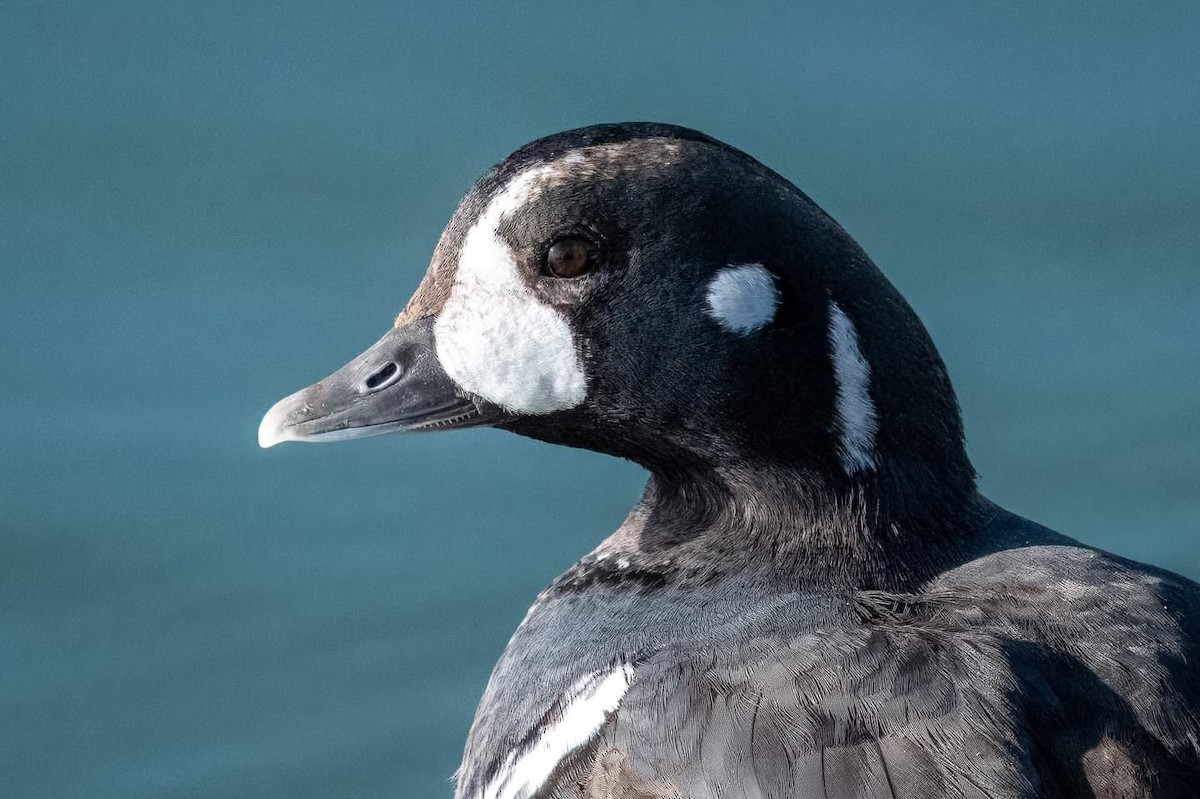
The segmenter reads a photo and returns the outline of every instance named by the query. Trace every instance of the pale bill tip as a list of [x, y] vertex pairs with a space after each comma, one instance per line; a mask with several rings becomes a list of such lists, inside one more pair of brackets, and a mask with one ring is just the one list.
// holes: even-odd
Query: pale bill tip
[[258, 445], [264, 449], [269, 448], [277, 444], [294, 438], [284, 423], [287, 414], [289, 397], [274, 404], [264, 416], [258, 428]]

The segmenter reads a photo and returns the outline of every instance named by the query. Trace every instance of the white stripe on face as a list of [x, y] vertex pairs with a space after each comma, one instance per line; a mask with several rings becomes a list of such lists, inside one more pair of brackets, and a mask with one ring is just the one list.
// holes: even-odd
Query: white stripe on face
[[857, 331], [853, 323], [836, 302], [830, 301], [829, 338], [837, 389], [835, 417], [839, 430], [839, 453], [844, 471], [849, 474], [875, 467], [874, 449], [878, 423], [874, 404], [870, 394], [870, 368], [859, 348]]
[[541, 183], [559, 171], [549, 164], [518, 174], [492, 201], [464, 238], [453, 288], [435, 323], [435, 340], [438, 357], [447, 374], [464, 390], [513, 412], [540, 414], [576, 407], [587, 397], [585, 377], [569, 324], [557, 311], [539, 300], [521, 278], [513, 252], [497, 231], [500, 222], [535, 196]]
[[565, 758], [592, 740], [619, 705], [633, 678], [633, 668], [626, 663], [606, 674], [596, 672], [578, 681], [563, 698], [559, 718], [548, 724], [532, 745], [520, 753], [511, 753], [493, 780], [476, 796], [480, 799], [525, 799], [541, 788]]
[[773, 320], [780, 301], [780, 294], [773, 275], [759, 263], [727, 267], [717, 272], [709, 284], [707, 298], [709, 312], [724, 329], [739, 334], [746, 334], [764, 326]]

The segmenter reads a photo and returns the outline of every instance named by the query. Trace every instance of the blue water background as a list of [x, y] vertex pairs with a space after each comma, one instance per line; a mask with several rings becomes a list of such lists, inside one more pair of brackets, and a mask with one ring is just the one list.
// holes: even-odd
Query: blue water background
[[601, 120], [659, 119], [701, 128], [752, 153], [802, 186], [854, 234], [923, 315], [955, 378], [983, 487], [994, 499], [1082, 540], [1200, 578], [1200, 5], [1179, 3], [982, 4], [498, 4], [142, 2], [0, 3], [0, 797], [444, 797], [488, 669], [538, 589], [619, 523], [644, 478], [632, 465], [488, 431], [259, 451], [254, 428], [272, 401], [331, 370], [380, 336], [416, 284], [447, 216], [477, 173], [529, 138]]

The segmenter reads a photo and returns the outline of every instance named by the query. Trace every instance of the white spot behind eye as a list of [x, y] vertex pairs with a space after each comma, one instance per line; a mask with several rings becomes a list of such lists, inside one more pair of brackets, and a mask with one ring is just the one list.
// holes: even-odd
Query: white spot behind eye
[[875, 467], [874, 447], [878, 424], [875, 407], [870, 394], [870, 368], [859, 347], [857, 331], [853, 323], [836, 302], [830, 301], [829, 338], [837, 390], [836, 399], [835, 420], [839, 429], [839, 454], [844, 471], [849, 474]]
[[773, 320], [780, 301], [780, 293], [776, 285], [774, 276], [759, 263], [725, 267], [712, 278], [708, 288], [707, 300], [710, 313], [723, 328], [735, 333], [746, 334], [764, 326]]
[[570, 326], [558, 312], [538, 299], [523, 281], [511, 249], [496, 231], [501, 220], [528, 201], [542, 180], [555, 177], [556, 171], [549, 165], [528, 170], [511, 180], [467, 233], [462, 246], [454, 286], [435, 324], [435, 338], [438, 357], [447, 374], [463, 389], [510, 411], [539, 414], [576, 407], [586, 396], [586, 382]]

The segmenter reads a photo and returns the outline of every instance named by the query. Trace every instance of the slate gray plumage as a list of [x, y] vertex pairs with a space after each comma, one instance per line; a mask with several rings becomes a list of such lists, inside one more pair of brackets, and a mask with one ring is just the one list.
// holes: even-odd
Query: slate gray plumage
[[596, 582], [575, 588], [568, 578], [548, 589], [505, 651], [484, 696], [468, 745], [460, 796], [473, 796], [500, 754], [509, 752], [578, 674], [627, 657], [637, 662], [637, 678], [598, 741], [562, 772], [555, 796], [818, 797], [1052, 797], [1193, 796], [1198, 764], [1196, 710], [1200, 696], [1195, 670], [1198, 606], [1194, 584], [1076, 544], [986, 503], [978, 538], [996, 550], [970, 559], [910, 593], [823, 584], [811, 576], [734, 567], [728, 575], [648, 585]]
[[[541, 593], [495, 668], [468, 738], [456, 796], [640, 798], [1186, 797], [1200, 789], [1200, 588], [1179, 576], [1097, 551], [998, 508], [976, 492], [955, 398], [940, 358], [913, 311], [844, 231], [790, 183], [741, 152], [695, 132], [662, 124], [587, 127], [533, 142], [488, 172], [463, 200], [442, 237], [424, 282], [389, 335], [344, 370], [278, 404], [264, 421], [263, 442], [486, 424], [546, 440], [631, 458], [652, 474], [642, 500], [619, 530]], [[445, 365], [446, 344], [436, 323], [455, 291], [464, 292], [463, 244], [487, 214], [496, 218], [497, 266], [512, 270], [512, 283], [487, 289], [496, 304], [516, 292], [555, 311], [539, 329], [468, 319], [460, 324], [511, 339], [468, 341], [503, 360], [547, 325], [568, 325], [573, 352], [550, 354], [560, 375], [577, 365], [587, 380], [584, 400], [530, 413], [457, 386]], [[704, 289], [718, 271], [740, 263], [766, 268], [776, 280], [780, 305], [762, 329], [731, 332], [705, 313]], [[527, 789], [504, 773], [563, 726], [588, 677], [615, 672], [629, 677], [618, 700], [575, 742]], [[868, 452], [847, 469], [844, 403], [829, 336], [831, 307], [846, 315], [869, 371]], [[567, 281], [546, 272], [546, 249], [565, 235], [588, 243], [590, 272]], [[517, 362], [503, 396], [519, 390], [552, 391]], [[535, 168], [538, 182], [515, 199], [505, 189]]]

